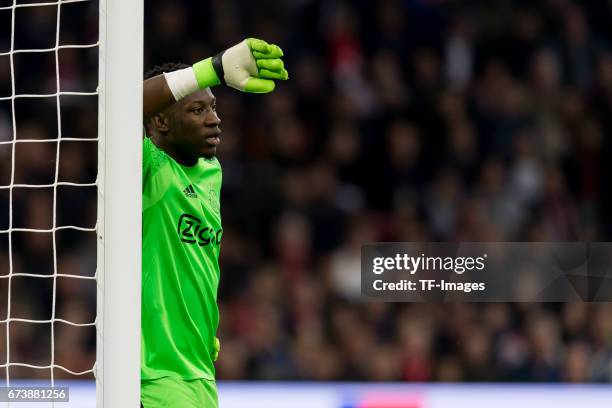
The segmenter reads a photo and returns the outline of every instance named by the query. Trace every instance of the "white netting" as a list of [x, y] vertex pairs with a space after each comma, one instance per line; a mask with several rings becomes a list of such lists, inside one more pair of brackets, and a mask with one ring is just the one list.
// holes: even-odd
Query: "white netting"
[[[76, 173], [74, 162], [79, 160], [78, 149], [87, 149], [86, 144], [96, 146], [98, 137], [82, 137], [79, 132], [67, 129], [65, 112], [81, 112], [83, 102], [65, 101], [65, 97], [93, 97], [94, 116], [97, 103], [97, 88], [85, 89], [86, 81], [82, 80], [74, 67], [79, 65], [82, 72], [88, 69], [78, 52], [86, 52], [86, 59], [93, 60], [98, 51], [97, 28], [88, 27], [86, 22], [74, 23], [73, 17], [79, 13], [97, 12], [99, 2], [92, 0], [69, 0], [50, 2], [34, 2], [11, 0], [0, 0], [0, 27], [8, 27], [1, 22], [10, 19], [10, 32], [3, 30], [0, 34], [0, 45], [9, 43], [8, 49], [0, 49], [0, 68], [8, 65], [10, 70], [10, 93], [0, 95], [0, 160], [10, 163], [10, 176], [7, 171], [8, 164], [0, 168], [3, 172], [0, 183], [0, 209], [8, 208], [5, 224], [0, 224], [0, 241], [6, 244], [7, 265], [3, 268], [0, 264], [0, 284], [6, 285], [6, 295], [2, 294], [0, 302], [6, 301], [6, 309], [0, 321], [5, 327], [4, 339], [6, 350], [4, 362], [0, 366], [4, 369], [6, 384], [11, 385], [12, 369], [26, 368], [26, 374], [48, 381], [49, 385], [55, 385], [58, 371], [78, 376], [93, 375], [94, 365], [84, 370], [75, 370], [56, 359], [57, 329], [66, 333], [65, 327], [95, 327], [96, 321], [79, 322], [71, 320], [70, 316], [79, 316], [79, 311], [69, 310], [68, 319], [58, 315], [58, 279], [68, 279], [76, 282], [62, 283], [62, 296], [78, 290], [79, 282], [92, 281], [94, 288], [97, 275], [84, 273], [85, 268], [69, 267], [60, 270], [59, 246], [65, 246], [58, 236], [63, 230], [91, 234], [94, 244], [97, 225], [62, 225], [58, 205], [58, 196], [60, 188], [81, 189], [97, 189], [97, 180], [62, 180], [60, 173]], [[49, 358], [48, 363], [35, 364], [30, 361], [17, 361], [15, 356], [26, 354], [16, 342], [29, 334], [36, 335], [37, 329], [20, 328], [17, 334], [10, 329], [19, 323], [50, 326], [50, 341], [47, 354], [43, 353], [41, 359]], [[48, 318], [23, 318], [17, 313], [30, 299], [24, 295], [15, 293], [15, 280], [27, 277], [34, 292], [48, 285], [51, 289], [50, 313]], [[28, 165], [18, 162], [27, 156], [28, 149], [50, 153], [54, 157], [50, 179], [45, 182], [29, 182], [16, 179], [18, 171], [28, 176]], [[50, 234], [51, 263], [49, 270], [38, 271], [24, 266], [20, 260], [38, 256], [24, 252], [28, 240], [45, 241], [29, 234]], [[16, 113], [18, 101], [41, 100], [46, 106], [55, 104], [56, 135], [53, 129], [33, 132], [32, 128], [40, 129], [41, 124], [31, 125], [29, 121], [39, 120], [39, 111]], [[15, 37], [20, 36], [35, 38], [30, 43], [43, 42], [44, 27], [49, 27], [49, 16], [55, 15], [55, 38], [50, 47], [19, 48]], [[46, 68], [51, 70], [50, 79], [44, 82], [45, 88], [34, 92], [28, 92], [27, 83], [19, 84], [19, 80], [27, 81], [27, 75], [21, 75], [19, 70], [30, 71], [39, 68], [43, 76]], [[18, 66], [16, 58], [37, 55], [55, 60], [49, 67]], [[48, 225], [42, 225], [39, 200], [49, 191], [52, 219]], [[88, 37], [87, 43], [62, 43], [62, 26], [81, 28], [71, 30], [65, 37], [73, 41], [83, 41], [82, 37], [95, 36], [95, 41]], [[81, 203], [72, 203], [66, 207], [81, 208], [84, 213], [95, 207], [90, 201]], [[25, 213], [30, 219], [34, 218], [33, 225], [17, 225], [18, 213]], [[44, 337], [27, 340], [38, 351], [41, 347], [38, 341], [48, 341]], [[67, 143], [72, 143], [63, 160], [74, 160], [62, 164], [62, 149]], [[1, 123], [3, 114], [9, 125], [3, 136]], [[73, 249], [83, 251], [80, 239], [74, 239]], [[60, 60], [63, 52], [67, 53], [67, 68], [63, 67]], [[97, 135], [96, 122], [90, 123], [91, 135]], [[33, 27], [17, 27], [22, 21], [32, 22]], [[78, 11], [66, 9], [78, 3], [84, 4]], [[17, 234], [26, 244], [16, 247]], [[25, 199], [19, 205], [17, 198], [29, 195], [35, 198]], [[71, 197], [87, 197], [86, 193], [76, 192]], [[72, 118], [71, 123], [88, 120], [81, 118]], [[90, 77], [97, 78], [97, 72], [87, 72]], [[60, 297], [60, 302], [69, 303], [70, 299]], [[80, 260], [87, 260], [87, 254], [80, 254]], [[29, 207], [34, 206], [34, 210], [24, 210], [21, 206]], [[97, 22], [97, 17], [92, 17], [88, 22]], [[0, 71], [0, 85], [5, 77]], [[69, 21], [61, 18], [68, 12]], [[69, 214], [76, 211], [61, 210]], [[0, 247], [0, 260], [4, 250]], [[65, 85], [62, 76], [68, 77]], [[80, 122], [77, 127], [87, 125]], [[55, 77], [53, 82], [53, 64]], [[42, 166], [38, 161], [35, 166]]]

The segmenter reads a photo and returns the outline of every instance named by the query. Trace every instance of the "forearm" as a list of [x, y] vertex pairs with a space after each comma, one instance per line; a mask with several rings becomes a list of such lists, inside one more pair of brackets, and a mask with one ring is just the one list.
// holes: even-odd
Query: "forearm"
[[144, 81], [143, 88], [143, 116], [145, 120], [164, 110], [175, 102], [199, 89], [203, 89], [218, 85], [223, 84], [244, 92], [257, 93], [269, 93], [275, 88], [274, 80], [288, 80], [288, 74], [281, 59], [283, 52], [277, 45], [269, 44], [262, 40], [249, 38], [210, 58], [197, 62], [193, 66], [153, 77]]
[[145, 80], [143, 86], [143, 118], [146, 119], [162, 111], [177, 101], [200, 89], [210, 87], [221, 84], [212, 64], [212, 59], [208, 58], [193, 65], [193, 66], [166, 73]]

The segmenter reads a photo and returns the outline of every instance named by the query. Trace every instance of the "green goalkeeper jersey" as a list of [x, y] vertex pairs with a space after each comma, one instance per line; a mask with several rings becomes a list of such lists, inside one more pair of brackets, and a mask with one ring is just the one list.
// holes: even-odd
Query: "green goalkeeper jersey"
[[143, 215], [141, 362], [141, 379], [154, 379], [169, 376], [185, 379], [203, 379], [214, 380], [215, 370], [212, 359], [215, 335], [219, 319], [217, 300], [217, 292], [220, 275], [218, 261], [222, 233], [219, 201], [222, 176], [220, 164], [216, 158], [208, 159], [201, 158], [194, 167], [182, 166], [154, 145], [146, 136], [143, 140]]

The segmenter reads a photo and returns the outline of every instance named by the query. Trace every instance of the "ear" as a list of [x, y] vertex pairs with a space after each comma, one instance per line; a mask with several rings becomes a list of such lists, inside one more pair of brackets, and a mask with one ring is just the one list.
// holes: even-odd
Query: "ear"
[[169, 129], [168, 122], [168, 116], [163, 113], [158, 113], [151, 118], [151, 123], [152, 121], [153, 128], [162, 133], [167, 133]]

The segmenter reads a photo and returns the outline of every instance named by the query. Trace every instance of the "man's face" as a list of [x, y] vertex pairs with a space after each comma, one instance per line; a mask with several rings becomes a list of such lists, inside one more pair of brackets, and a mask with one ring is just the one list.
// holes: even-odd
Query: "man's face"
[[205, 89], [196, 92], [180, 100], [168, 109], [168, 125], [167, 142], [172, 146], [173, 150], [185, 158], [214, 157], [216, 153], [216, 147], [220, 142], [221, 130], [219, 126], [221, 122], [216, 110], [216, 100], [210, 89]]

